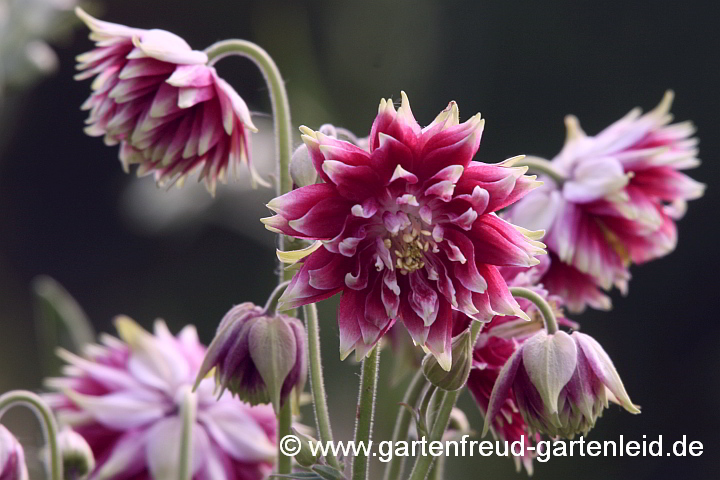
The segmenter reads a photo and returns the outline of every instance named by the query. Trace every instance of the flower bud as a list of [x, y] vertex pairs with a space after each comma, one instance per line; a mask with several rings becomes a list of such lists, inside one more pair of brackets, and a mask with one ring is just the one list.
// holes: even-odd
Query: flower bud
[[423, 372], [428, 381], [439, 388], [448, 391], [458, 390], [464, 386], [469, 376], [472, 364], [472, 342], [470, 329], [467, 329], [452, 340], [452, 361], [449, 370], [445, 370], [434, 355], [430, 354], [423, 361]]
[[7, 430], [4, 426], [0, 425], [0, 479], [5, 480], [28, 480], [28, 472], [25, 462], [24, 451], [22, 446], [9, 430]]
[[318, 175], [313, 163], [306, 145], [303, 142], [294, 152], [290, 161], [290, 174], [294, 184], [297, 187], [303, 187], [317, 183]]
[[294, 457], [298, 464], [304, 467], [310, 467], [316, 464], [319, 457], [319, 451], [313, 454], [313, 449], [311, 448], [311, 444], [317, 444], [317, 440], [307, 435], [300, 433], [294, 428], [292, 428], [292, 433], [300, 441], [300, 450]]
[[304, 388], [307, 374], [306, 340], [304, 327], [299, 320], [282, 314], [269, 314], [262, 308], [247, 302], [233, 308], [225, 315], [207, 352], [196, 381], [196, 386], [214, 367], [216, 381], [221, 389], [226, 389], [241, 399], [253, 405], [268, 403], [272, 403], [277, 413], [287, 399], [294, 387], [298, 393]]
[[600, 345], [589, 336], [575, 331], [570, 335], [562, 331], [550, 334], [542, 330], [526, 341], [513, 353], [499, 374], [491, 395], [483, 433], [487, 432], [491, 421], [500, 411], [503, 404], [512, 390], [518, 408], [532, 432], [571, 438], [580, 433], [584, 435], [591, 429], [610, 399], [620, 404], [630, 413], [640, 413], [639, 408], [632, 403], [612, 362]]
[[63, 476], [64, 480], [81, 480], [86, 478], [95, 469], [95, 459], [92, 450], [84, 438], [70, 428], [65, 428], [57, 436], [58, 447], [62, 456], [63, 466]]

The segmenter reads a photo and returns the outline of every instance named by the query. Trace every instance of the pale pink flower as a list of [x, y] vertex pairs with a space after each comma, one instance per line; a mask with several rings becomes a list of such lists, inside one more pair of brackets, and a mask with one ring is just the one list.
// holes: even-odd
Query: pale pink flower
[[246, 104], [230, 85], [219, 76], [204, 52], [192, 50], [182, 38], [164, 30], [143, 30], [97, 20], [79, 8], [75, 11], [91, 30], [90, 37], [96, 44], [96, 48], [77, 57], [79, 73], [75, 78], [79, 80], [95, 77], [92, 84], [92, 93], [82, 108], [90, 111], [85, 132], [92, 136], [103, 136], [107, 146], [120, 144], [120, 160], [125, 170], [132, 164], [138, 164], [138, 176], [153, 173], [158, 184], [167, 185], [183, 182], [189, 174], [198, 170], [209, 191], [214, 192], [218, 181], [224, 181], [238, 165], [245, 164], [250, 170], [254, 182], [266, 184], [256, 173], [249, 160], [249, 131], [256, 131]]
[[608, 290], [615, 286], [625, 294], [630, 276], [629, 265], [659, 258], [673, 251], [677, 242], [676, 220], [684, 214], [686, 201], [702, 197], [705, 186], [681, 172], [699, 165], [693, 126], [688, 122], [673, 124], [669, 111], [673, 96], [669, 91], [655, 109], [643, 115], [637, 108], [595, 136], [587, 136], [580, 128], [577, 119], [571, 116], [566, 118], [568, 134], [565, 146], [550, 164], [564, 180], [559, 182], [543, 175], [545, 185], [515, 204], [506, 215], [507, 219], [526, 228], [546, 229], [547, 234], [544, 240], [552, 256], [552, 263], [542, 283], [553, 292], [564, 296], [571, 311], [580, 311], [587, 305], [597, 308], [610, 309], [610, 299], [597, 288]]
[[536, 241], [542, 233], [520, 229], [499, 218], [494, 212], [515, 202], [537, 185], [533, 177], [523, 176], [527, 169], [511, 167], [513, 161], [492, 165], [471, 161], [479, 147], [484, 122], [478, 114], [460, 125], [454, 101], [428, 126], [422, 129], [413, 117], [407, 97], [403, 93], [401, 106], [397, 111], [391, 101], [382, 101], [369, 138], [369, 151], [303, 127], [303, 137], [322, 183], [305, 186], [273, 200], [268, 205], [277, 215], [263, 220], [269, 229], [299, 238], [320, 241], [307, 251], [301, 267], [281, 299], [281, 308], [292, 308], [343, 293], [338, 310], [341, 357], [347, 356], [353, 349], [361, 359], [397, 320], [401, 320], [417, 344], [427, 347], [447, 371], [451, 363], [452, 310], [458, 310], [483, 322], [497, 315], [523, 315], [496, 268], [503, 265], [528, 266], [538, 263], [534, 255], [544, 253], [543, 244]]
[[0, 424], [0, 480], [28, 480], [28, 473], [25, 461], [25, 454], [22, 446], [12, 433]]
[[[199, 341], [193, 326], [185, 327], [177, 336], [173, 336], [162, 321], [155, 322], [154, 334], [150, 334], [127, 317], [120, 317], [115, 321], [121, 339], [105, 335], [101, 336], [101, 344], [88, 346], [83, 358], [62, 350], [59, 355], [68, 363], [64, 370], [65, 377], [48, 379], [47, 385], [58, 392], [45, 396], [61, 423], [68, 425], [85, 438], [95, 454], [97, 465], [90, 479], [135, 479], [174, 480], [178, 478], [182, 425], [181, 411], [184, 397], [192, 387], [205, 354], [205, 348]], [[192, 432], [192, 475], [194, 480], [260, 480], [270, 472], [275, 453], [275, 416], [270, 406], [252, 407], [234, 398], [228, 393], [216, 398], [214, 379], [207, 378], [199, 383], [196, 393], [197, 410]]]

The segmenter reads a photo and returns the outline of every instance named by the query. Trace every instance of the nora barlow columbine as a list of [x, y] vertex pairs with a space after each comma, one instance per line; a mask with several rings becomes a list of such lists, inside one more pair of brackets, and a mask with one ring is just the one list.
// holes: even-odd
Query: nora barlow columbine
[[500, 219], [494, 212], [513, 203], [539, 184], [525, 174], [527, 167], [512, 167], [513, 160], [494, 165], [471, 161], [478, 149], [485, 122], [478, 114], [461, 124], [454, 101], [429, 125], [422, 129], [413, 117], [407, 96], [403, 92], [401, 106], [396, 110], [391, 100], [382, 100], [369, 137], [369, 151], [303, 127], [303, 137], [322, 183], [305, 186], [272, 200], [268, 205], [277, 215], [262, 220], [269, 229], [299, 238], [323, 241], [306, 258], [280, 301], [282, 308], [291, 308], [319, 301], [342, 291], [338, 314], [341, 357], [346, 357], [353, 349], [361, 359], [398, 319], [403, 323], [416, 343], [427, 348], [447, 371], [451, 366], [452, 310], [458, 310], [479, 321], [490, 321], [494, 315], [525, 315], [513, 298], [497, 268], [501, 265], [530, 267], [538, 262], [534, 255], [543, 254], [542, 232], [530, 232]]

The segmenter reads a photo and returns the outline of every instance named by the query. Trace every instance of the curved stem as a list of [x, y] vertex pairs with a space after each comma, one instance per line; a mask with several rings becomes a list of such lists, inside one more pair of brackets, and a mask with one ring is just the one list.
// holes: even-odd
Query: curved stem
[[180, 409], [180, 413], [182, 421], [182, 431], [180, 459], [180, 469], [179, 480], [191, 480], [192, 476], [193, 450], [193, 430], [196, 422], [197, 404], [197, 397], [189, 386], [183, 392], [182, 403]]
[[51, 410], [45, 402], [37, 395], [28, 391], [16, 390], [3, 394], [0, 398], [0, 418], [10, 408], [17, 405], [23, 405], [31, 409], [35, 413], [43, 428], [44, 435], [50, 451], [50, 470], [49, 472], [51, 480], [63, 480], [63, 470], [61, 454], [58, 447], [57, 440], [58, 429], [57, 424]]
[[[443, 435], [448, 426], [452, 410], [462, 389], [445, 392], [445, 395], [441, 403], [430, 432], [430, 436], [428, 443], [435, 441], [441, 441]], [[416, 460], [415, 464], [408, 480], [425, 480], [433, 463], [434, 457], [430, 455], [419, 455]], [[474, 345], [483, 326], [481, 322], [474, 321], [471, 325], [471, 330], [472, 344]]]
[[527, 156], [512, 165], [514, 166], [527, 166], [531, 172], [547, 175], [555, 181], [558, 185], [562, 185], [566, 179], [564, 175], [555, 168], [550, 161], [539, 157]]
[[278, 166], [276, 187], [278, 196], [288, 192], [292, 189], [292, 182], [289, 172], [289, 163], [292, 152], [292, 131], [288, 98], [284, 83], [277, 65], [266, 51], [252, 42], [236, 39], [231, 39], [218, 42], [212, 45], [205, 50], [212, 65], [221, 59], [232, 55], [246, 57], [253, 61], [262, 73], [269, 87], [275, 127], [277, 164]]
[[[333, 442], [333, 438], [328, 411], [326, 394], [324, 385], [320, 344], [320, 340], [317, 308], [315, 304], [310, 304], [303, 307], [308, 337], [310, 383], [317, 429], [320, 441], [324, 444], [328, 444]], [[334, 454], [330, 451], [325, 457], [329, 465], [339, 470], [342, 470], [340, 463]]]
[[[375, 346], [363, 361], [362, 366], [362, 377], [360, 386], [359, 399], [357, 409], [354, 441], [357, 448], [362, 443], [367, 446], [371, 438], [377, 382], [377, 377], [379, 362], [379, 347]], [[359, 454], [353, 460], [352, 474], [351, 480], [367, 480], [368, 476], [368, 467], [369, 457]]]
[[550, 334], [557, 332], [558, 328], [557, 322], [551, 306], [549, 305], [547, 301], [535, 292], [529, 289], [522, 287], [510, 287], [510, 293], [515, 297], [527, 299], [533, 303], [543, 315], [546, 330]]
[[282, 295], [288, 286], [290, 282], [289, 280], [280, 283], [273, 291], [270, 295], [264, 307], [264, 311], [270, 315], [274, 315], [279, 299]]
[[[274, 120], [277, 164], [276, 175], [276, 194], [280, 196], [292, 190], [292, 181], [289, 171], [289, 165], [292, 153], [292, 128], [290, 118], [290, 111], [287, 93], [282, 77], [276, 64], [267, 52], [256, 44], [244, 40], [232, 39], [218, 42], [212, 45], [205, 50], [211, 64], [231, 55], [246, 57], [253, 61], [262, 73], [269, 87], [271, 101]], [[286, 402], [278, 414], [278, 427], [277, 436], [279, 440], [289, 434], [292, 421], [290, 402]], [[277, 473], [284, 474], [291, 474], [292, 460], [281, 452], [278, 440], [278, 460]], [[281, 264], [278, 275], [280, 284], [292, 278], [293, 273], [284, 270]], [[278, 246], [280, 250], [285, 250], [286, 239], [284, 235], [279, 235]], [[288, 311], [288, 315], [295, 316], [295, 311]]]
[[[409, 385], [402, 402], [404, 404], [400, 406], [398, 414], [393, 432], [391, 445], [396, 445], [401, 441], [407, 440], [410, 423], [412, 419], [411, 412], [403, 405], [406, 405], [413, 409], [417, 403], [426, 383], [422, 370], [418, 370]], [[386, 467], [384, 474], [384, 480], [397, 480], [402, 476], [405, 460], [404, 456], [394, 455]]]

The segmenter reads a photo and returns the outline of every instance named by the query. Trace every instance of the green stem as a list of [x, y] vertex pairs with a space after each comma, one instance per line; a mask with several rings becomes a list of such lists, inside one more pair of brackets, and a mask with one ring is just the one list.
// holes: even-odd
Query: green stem
[[514, 166], [527, 166], [531, 172], [547, 175], [555, 181], [558, 185], [562, 185], [567, 178], [555, 168], [550, 161], [539, 157], [527, 156], [512, 165]]
[[[288, 399], [281, 408], [277, 416], [277, 433], [278, 445], [281, 445], [281, 440], [286, 436], [291, 434], [292, 415], [291, 404], [290, 400]], [[290, 474], [292, 471], [292, 457], [285, 455], [279, 447], [278, 448], [277, 474]]]
[[[441, 441], [444, 433], [448, 426], [452, 410], [462, 389], [445, 392], [445, 395], [441, 403], [430, 432], [430, 436], [428, 443], [435, 441]], [[430, 455], [419, 455], [416, 460], [415, 464], [408, 480], [425, 480], [433, 463], [434, 457]], [[473, 321], [471, 327], [472, 344], [474, 345], [481, 330], [483, 324], [481, 322]]]
[[[277, 168], [276, 173], [276, 194], [280, 196], [292, 190], [292, 181], [289, 171], [289, 165], [292, 153], [292, 131], [289, 102], [283, 79], [276, 64], [266, 51], [252, 42], [234, 39], [217, 42], [209, 47], [205, 51], [211, 64], [231, 55], [246, 57], [253, 61], [262, 73], [269, 88], [273, 114], [276, 145]], [[289, 434], [292, 418], [290, 402], [286, 402], [278, 414], [278, 460], [277, 473], [284, 474], [290, 474], [292, 465], [291, 458], [284, 455], [280, 450], [280, 439]], [[280, 284], [292, 278], [293, 273], [284, 270], [280, 264], [278, 276]], [[284, 235], [279, 235], [278, 248], [285, 251], [286, 239]], [[287, 311], [288, 316], [295, 316], [295, 311]]]
[[282, 295], [291, 281], [287, 280], [280, 283], [273, 291], [269, 297], [264, 307], [264, 311], [270, 315], [274, 315], [279, 299]]
[[283, 79], [276, 64], [266, 51], [252, 42], [236, 39], [231, 39], [218, 42], [207, 48], [205, 52], [208, 56], [210, 64], [214, 64], [221, 59], [232, 55], [246, 57], [253, 61], [262, 73], [269, 87], [273, 113], [276, 141], [276, 153], [278, 161], [277, 181], [276, 186], [278, 196], [288, 192], [292, 189], [292, 182], [289, 172], [289, 164], [292, 153], [292, 131], [288, 98]]
[[[333, 442], [333, 438], [328, 409], [323, 377], [320, 339], [317, 308], [315, 304], [304, 305], [304, 314], [308, 337], [309, 364], [310, 382], [312, 396], [317, 429], [320, 441], [324, 444], [328, 444]], [[328, 452], [325, 458], [329, 465], [339, 470], [342, 470], [340, 463], [336, 457], [332, 452]]]
[[[362, 366], [362, 374], [357, 409], [354, 442], [357, 447], [362, 443], [368, 446], [372, 433], [372, 425], [374, 412], [377, 383], [377, 377], [379, 362], [379, 347], [375, 346], [363, 361]], [[353, 463], [351, 480], [367, 480], [368, 476], [368, 457], [361, 454], [354, 458]]]
[[[411, 409], [415, 407], [422, 393], [426, 383], [422, 370], [418, 370], [409, 385], [402, 402], [405, 404], [400, 406], [392, 437], [392, 445], [396, 445], [401, 441], [405, 441], [408, 437], [409, 427], [412, 419], [411, 412], [404, 405], [409, 406]], [[384, 474], [384, 480], [398, 480], [402, 475], [405, 461], [405, 457], [394, 455], [386, 467]]]
[[180, 459], [180, 471], [179, 480], [191, 480], [192, 476], [193, 430], [196, 422], [197, 404], [197, 397], [189, 386], [183, 392], [182, 403], [180, 409], [180, 413], [182, 420], [182, 433]]
[[532, 290], [522, 287], [510, 287], [510, 293], [515, 297], [523, 298], [528, 300], [535, 304], [538, 309], [543, 315], [546, 329], [549, 334], [554, 334], [558, 329], [557, 322], [551, 306], [550, 306], [546, 300]]
[[419, 408], [419, 413], [425, 421], [428, 427], [432, 425], [431, 420], [429, 420], [432, 415], [429, 414], [429, 409], [430, 403], [437, 389], [436, 385], [429, 384], [427, 389], [423, 397], [423, 399]]
[[57, 440], [58, 431], [57, 424], [51, 410], [45, 402], [37, 395], [29, 391], [15, 390], [0, 396], [0, 418], [10, 408], [17, 405], [23, 405], [29, 408], [35, 413], [43, 428], [44, 435], [50, 451], [50, 480], [63, 480], [63, 470], [61, 454], [58, 447]]
[[444, 455], [440, 455], [435, 461], [428, 476], [428, 480], [443, 480], [444, 476], [444, 469], [446, 458]]

